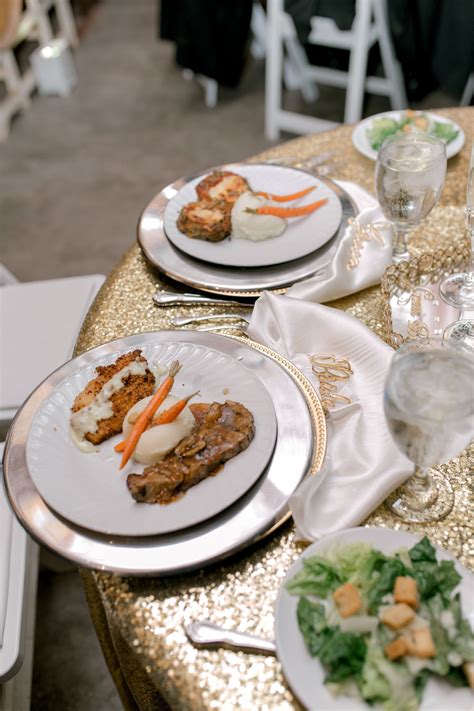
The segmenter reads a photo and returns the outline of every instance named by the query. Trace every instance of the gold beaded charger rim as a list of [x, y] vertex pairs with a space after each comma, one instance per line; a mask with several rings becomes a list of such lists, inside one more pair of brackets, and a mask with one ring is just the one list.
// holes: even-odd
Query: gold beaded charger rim
[[[292, 362], [285, 358], [275, 351], [245, 336], [238, 336], [228, 335], [228, 336], [245, 344], [257, 350], [278, 363], [298, 385], [304, 397], [312, 420], [315, 440], [311, 464], [309, 470], [309, 475], [315, 475], [320, 469], [323, 463], [326, 451], [327, 443], [327, 431], [325, 413], [320, 399], [314, 387], [308, 379]], [[285, 518], [285, 521], [291, 514], [290, 512]]]

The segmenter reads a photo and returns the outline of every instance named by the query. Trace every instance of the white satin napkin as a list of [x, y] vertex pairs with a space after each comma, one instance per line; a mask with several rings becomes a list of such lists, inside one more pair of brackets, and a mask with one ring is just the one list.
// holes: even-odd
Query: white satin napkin
[[[1, 480], [0, 483], [0, 647], [2, 646], [7, 604], [10, 562], [12, 529], [13, 519], [11, 511], [6, 499], [6, 495]], [[4, 443], [0, 443], [0, 461], [3, 454]], [[0, 467], [0, 478], [2, 477], [1, 466]]]
[[255, 305], [248, 333], [255, 340], [271, 348], [290, 360], [303, 372], [319, 391], [319, 384], [309, 360], [310, 355], [332, 354], [338, 359], [347, 359], [354, 373], [347, 380], [335, 381], [338, 394], [348, 397], [352, 403], [337, 404], [328, 414], [328, 447], [323, 469], [314, 476], [306, 477], [289, 502], [300, 540], [317, 540], [327, 534], [360, 524], [389, 494], [409, 477], [414, 467], [400, 452], [393, 441], [385, 421], [383, 406], [383, 393], [385, 377], [393, 350], [353, 316], [336, 309], [307, 301], [264, 292]]
[[[392, 228], [386, 221], [376, 199], [369, 193], [354, 183], [335, 180], [350, 196], [356, 205], [358, 212], [354, 225], [348, 226], [329, 264], [312, 277], [293, 285], [287, 292], [287, 296], [323, 303], [351, 294], [379, 283], [385, 270], [392, 262]], [[367, 229], [371, 225], [376, 227], [375, 235]], [[366, 228], [358, 231], [357, 227]]]

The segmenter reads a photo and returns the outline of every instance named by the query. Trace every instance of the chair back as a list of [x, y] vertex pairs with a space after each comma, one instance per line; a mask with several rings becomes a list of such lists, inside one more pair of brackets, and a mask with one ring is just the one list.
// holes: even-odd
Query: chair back
[[14, 43], [16, 37], [18, 25], [22, 13], [23, 5], [23, 0], [0, 0], [0, 51], [2, 50], [9, 49]]

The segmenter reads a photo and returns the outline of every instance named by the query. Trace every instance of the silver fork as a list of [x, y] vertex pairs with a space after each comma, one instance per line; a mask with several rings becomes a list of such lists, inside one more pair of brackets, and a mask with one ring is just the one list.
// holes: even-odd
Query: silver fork
[[220, 305], [224, 304], [232, 306], [246, 307], [245, 303], [229, 300], [224, 298], [208, 297], [198, 294], [182, 293], [184, 294], [158, 290], [153, 297], [155, 304], [159, 306], [186, 305], [206, 304], [215, 305]]
[[245, 315], [236, 313], [222, 313], [224, 314], [206, 315], [202, 315], [191, 317], [174, 317], [170, 318], [170, 323], [175, 326], [183, 326], [197, 322], [227, 319], [245, 321], [246, 323], [250, 323], [250, 318]]

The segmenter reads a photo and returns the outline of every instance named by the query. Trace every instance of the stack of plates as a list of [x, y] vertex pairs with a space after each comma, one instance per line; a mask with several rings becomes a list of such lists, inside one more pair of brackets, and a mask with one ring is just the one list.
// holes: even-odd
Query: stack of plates
[[[314, 464], [316, 451], [321, 464], [325, 443], [324, 416], [315, 412], [314, 403], [318, 404], [314, 391], [312, 409], [300, 385], [301, 373], [263, 347], [212, 334], [184, 331], [164, 331], [132, 336], [100, 346], [65, 364], [45, 380], [24, 404], [11, 428], [4, 461], [6, 489], [19, 520], [42, 544], [83, 566], [111, 570], [124, 574], [168, 574], [201, 566], [224, 557], [256, 540], [287, 518], [289, 496]], [[122, 354], [140, 348], [150, 365], [168, 366], [175, 359], [183, 365], [174, 382], [173, 393], [178, 395], [200, 390], [200, 402], [239, 401], [253, 413], [256, 433], [248, 448], [224, 464], [219, 472], [189, 489], [181, 498], [167, 505], [136, 503], [127, 489], [127, 474], [142, 474], [145, 465], [132, 461], [120, 472], [120, 456], [114, 450], [120, 434], [104, 442], [88, 454], [74, 446], [69, 429], [72, 402], [96, 374], [96, 367], [111, 364]]]
[[286, 289], [292, 284], [312, 276], [329, 262], [346, 228], [348, 219], [355, 216], [355, 208], [346, 192], [330, 180], [319, 178], [299, 169], [267, 164], [230, 164], [214, 169], [234, 172], [244, 177], [255, 192], [262, 191], [278, 195], [293, 194], [312, 186], [313, 191], [295, 203], [282, 203], [286, 206], [301, 206], [326, 197], [327, 202], [322, 208], [303, 217], [289, 219], [282, 235], [258, 242], [234, 238], [232, 234], [220, 242], [213, 243], [187, 237], [177, 228], [177, 220], [181, 210], [186, 204], [197, 200], [196, 185], [210, 173], [191, 178], [180, 179], [160, 192], [144, 210], [138, 225], [139, 244], [150, 261], [168, 276], [186, 285], [208, 292], [240, 297], [256, 297], [265, 289]]

